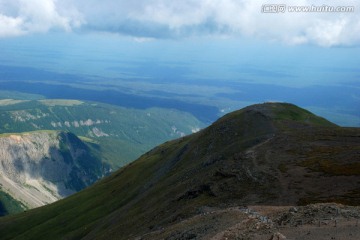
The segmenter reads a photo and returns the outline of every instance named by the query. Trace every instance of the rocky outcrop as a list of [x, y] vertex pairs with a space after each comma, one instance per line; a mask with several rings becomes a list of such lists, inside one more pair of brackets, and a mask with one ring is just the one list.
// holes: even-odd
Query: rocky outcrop
[[1, 190], [6, 192], [25, 205], [30, 208], [41, 206], [55, 201], [70, 195], [86, 187], [95, 182], [98, 178], [102, 176], [102, 165], [100, 160], [93, 154], [88, 146], [73, 134], [67, 132], [47, 131], [34, 132], [19, 134], [8, 134], [0, 136], [0, 184]]

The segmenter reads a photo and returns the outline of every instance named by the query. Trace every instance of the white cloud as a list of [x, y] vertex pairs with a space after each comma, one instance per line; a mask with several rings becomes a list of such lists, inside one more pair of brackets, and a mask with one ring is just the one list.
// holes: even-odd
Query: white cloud
[[133, 39], [134, 41], [139, 43], [150, 42], [154, 40], [153, 38], [139, 37], [134, 37]]
[[246, 36], [285, 42], [289, 44], [314, 44], [323, 46], [360, 45], [360, 1], [352, 0], [343, 1], [337, 0], [284, 0], [278, 3], [301, 6], [321, 5], [338, 6], [355, 6], [355, 12], [349, 13], [292, 13], [288, 12], [275, 14], [260, 12], [263, 4], [274, 3], [274, 0], [261, 0], [257, 1], [247, 0], [141, 0], [134, 1], [118, 0], [14, 0], [10, 7], [5, 5], [6, 0], [0, 0], [0, 26], [8, 26], [0, 29], [0, 36], [17, 35], [32, 32], [44, 32], [54, 29], [61, 29], [67, 31], [77, 28], [89, 31], [97, 31], [114, 32], [125, 35], [129, 35], [135, 38], [182, 38], [192, 36], [214, 35], [236, 37]]
[[306, 33], [305, 35], [310, 42], [317, 43], [322, 46], [330, 46], [337, 45], [340, 43], [345, 45], [360, 44], [360, 21], [352, 22], [346, 18], [340, 18], [335, 20], [329, 21], [325, 21], [320, 19], [315, 22], [317, 23], [311, 26], [306, 29]]
[[21, 18], [15, 17], [16, 18], [5, 16], [0, 14], [0, 37], [3, 36], [18, 36], [24, 34], [24, 33], [21, 29], [21, 24], [22, 26], [23, 22]]
[[[57, 1], [58, 0], [14, 0], [10, 2], [5, 0], [0, 0], [0, 37], [14, 36], [31, 33], [41, 32], [45, 32], [56, 29], [67, 31], [71, 31], [75, 27], [79, 27], [83, 22], [81, 15], [76, 9], [69, 5], [64, 4], [61, 0]], [[63, 8], [65, 7], [70, 7], [67, 9]]]

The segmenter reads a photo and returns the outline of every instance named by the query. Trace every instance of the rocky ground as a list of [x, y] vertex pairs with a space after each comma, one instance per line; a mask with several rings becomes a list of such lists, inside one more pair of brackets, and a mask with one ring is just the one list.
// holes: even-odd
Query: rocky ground
[[305, 240], [310, 239], [322, 240], [323, 239], [344, 239], [351, 240], [360, 239], [360, 207], [354, 207], [331, 203], [324, 204], [313, 204], [305, 206], [258, 206], [236, 207], [221, 209], [217, 209], [207, 208], [201, 209], [199, 214], [191, 218], [179, 222], [170, 226], [162, 228], [140, 237], [137, 239], [206, 239], [219, 240], [242, 239], [270, 240], [287, 239]]

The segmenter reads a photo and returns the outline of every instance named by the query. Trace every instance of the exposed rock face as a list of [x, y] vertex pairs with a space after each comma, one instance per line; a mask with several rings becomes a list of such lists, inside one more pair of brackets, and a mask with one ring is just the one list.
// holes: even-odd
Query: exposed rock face
[[101, 161], [95, 157], [90, 155], [90, 148], [74, 135], [70, 133], [50, 131], [42, 131], [20, 134], [12, 134], [0, 137], [0, 186], [3, 191], [7, 192], [26, 206], [31, 208], [41, 206], [56, 201], [80, 190], [96, 181], [102, 175], [101, 170]]

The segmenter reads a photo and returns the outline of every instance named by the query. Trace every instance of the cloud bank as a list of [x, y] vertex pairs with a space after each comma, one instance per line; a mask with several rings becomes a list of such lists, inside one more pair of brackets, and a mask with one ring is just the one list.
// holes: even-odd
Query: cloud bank
[[290, 12], [286, 9], [283, 13], [262, 13], [263, 5], [275, 2], [271, 0], [261, 0], [257, 1], [247, 0], [140, 0], [133, 1], [123, 0], [18, 0], [0, 0], [0, 37], [11, 37], [20, 35], [53, 31], [89, 31], [110, 32], [133, 37], [137, 39], [162, 38], [185, 38], [194, 36], [253, 37], [273, 41], [280, 41], [289, 44], [313, 44], [327, 47], [332, 46], [360, 46], [360, 1], [354, 0], [282, 0], [281, 4], [286, 4], [286, 7], [293, 6], [347, 6], [354, 7], [354, 12]]

